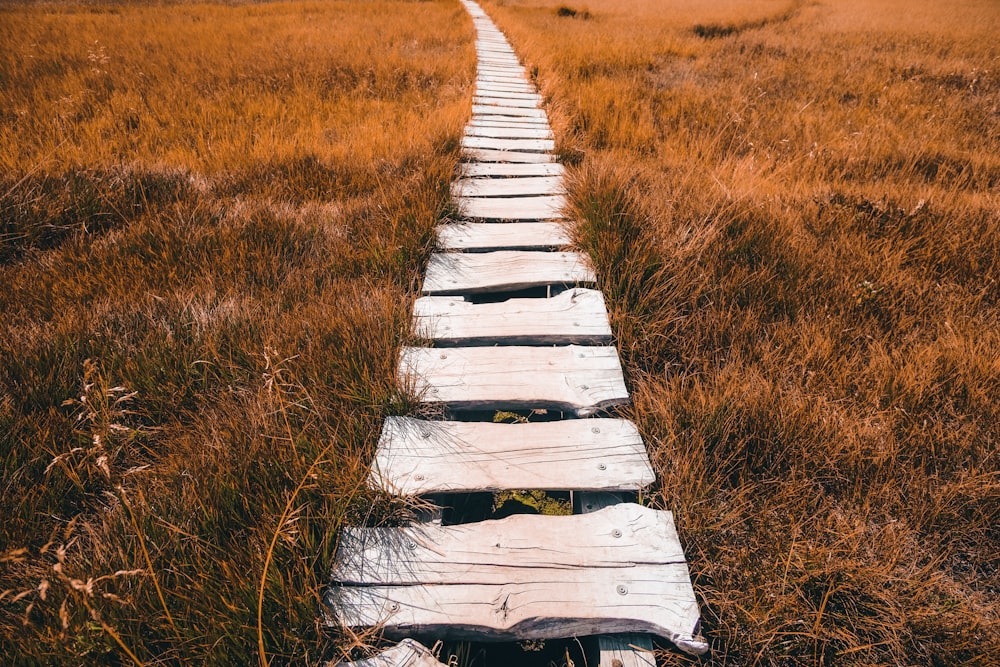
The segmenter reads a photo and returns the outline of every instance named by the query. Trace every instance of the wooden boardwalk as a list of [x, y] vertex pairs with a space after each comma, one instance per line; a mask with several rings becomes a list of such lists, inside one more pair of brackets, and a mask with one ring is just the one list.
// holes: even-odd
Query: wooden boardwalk
[[[699, 633], [699, 610], [671, 513], [644, 507], [628, 499], [656, 480], [637, 426], [607, 412], [629, 400], [603, 297], [588, 256], [572, 251], [563, 168], [554, 158], [555, 141], [538, 93], [504, 36], [475, 2], [462, 0], [476, 24], [478, 67], [472, 117], [462, 142], [464, 159], [451, 188], [459, 219], [441, 224], [413, 316], [413, 333], [421, 345], [402, 349], [397, 381], [441, 418], [390, 417], [385, 421], [368, 482], [372, 487], [400, 496], [423, 496], [446, 508], [456, 495], [522, 490], [571, 493], [573, 516], [516, 514], [498, 519], [451, 523], [439, 519], [400, 527], [345, 528], [324, 600], [327, 623], [347, 627], [380, 627], [387, 637], [403, 638], [401, 644], [358, 664], [373, 667], [440, 665], [431, 652], [413, 638], [488, 641], [533, 640], [593, 636], [598, 663], [606, 667], [654, 667], [652, 635], [671, 641], [679, 650], [699, 656], [709, 648]], [[492, 423], [498, 411], [545, 416], [545, 422]]]

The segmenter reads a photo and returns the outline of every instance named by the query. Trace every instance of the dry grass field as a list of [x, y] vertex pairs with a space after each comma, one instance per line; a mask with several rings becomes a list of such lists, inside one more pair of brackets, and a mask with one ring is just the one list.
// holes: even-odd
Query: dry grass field
[[[652, 504], [675, 510], [713, 650], [712, 665], [1000, 665], [1000, 51], [1000, 7], [988, 0], [934, 1], [638, 0], [488, 0], [484, 5], [525, 58], [549, 101], [564, 160], [575, 164], [573, 198], [580, 219], [578, 238], [596, 261], [636, 402], [630, 414], [640, 425], [662, 477]], [[664, 653], [667, 665], [688, 659]]]
[[[12, 664], [318, 664], [354, 643], [319, 628], [319, 595], [342, 523], [390, 519], [406, 509], [362, 490], [381, 418], [411, 408], [394, 389], [393, 368], [435, 222], [444, 212], [475, 70], [471, 22], [457, 2], [343, 1], [247, 4], [41, 3], [0, 5], [0, 652]], [[994, 665], [1000, 663], [1000, 51], [1000, 10], [993, 1], [813, 0], [486, 0], [484, 5], [522, 54], [547, 98], [562, 157], [572, 168], [579, 241], [597, 263], [635, 402], [633, 409], [661, 478], [649, 502], [675, 511], [713, 651], [703, 662], [718, 665]], [[664, 649], [661, 665], [697, 661]]]
[[0, 663], [17, 665], [222, 664], [316, 664], [336, 647], [319, 629], [319, 599], [341, 521], [356, 521], [386, 503], [358, 494], [384, 414], [407, 409], [393, 385], [395, 358], [408, 326], [409, 298], [429, 250], [432, 227], [445, 208], [463, 124], [469, 113], [474, 62], [471, 22], [458, 2], [299, 2], [256, 4], [6, 4], [0, 8], [0, 457]]

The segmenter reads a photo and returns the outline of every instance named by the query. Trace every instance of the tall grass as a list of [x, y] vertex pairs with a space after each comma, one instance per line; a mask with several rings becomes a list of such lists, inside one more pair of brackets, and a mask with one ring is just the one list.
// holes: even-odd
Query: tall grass
[[[584, 6], [546, 0], [500, 0], [485, 5], [527, 60], [550, 104], [563, 158], [575, 164], [571, 199], [581, 221], [577, 238], [596, 260], [634, 398], [630, 416], [639, 423], [660, 475], [653, 503], [675, 511], [702, 607], [712, 664], [809, 665], [986, 665], [1000, 663], [1000, 455], [1000, 311], [997, 300], [1000, 282], [1000, 77], [997, 68], [1000, 13], [992, 2], [718, 2], [588, 1]], [[667, 665], [689, 659], [663, 652]]]
[[396, 509], [364, 490], [363, 480], [383, 416], [406, 407], [393, 382], [395, 356], [408, 328], [410, 295], [430, 246], [432, 228], [445, 204], [463, 122], [467, 116], [474, 59], [471, 24], [456, 2], [368, 2], [241, 4], [31, 4], [0, 7], [0, 218], [0, 454], [3, 460], [0, 535], [0, 653], [8, 664], [317, 664], [350, 642], [322, 632], [319, 599], [342, 521], [378, 520]]

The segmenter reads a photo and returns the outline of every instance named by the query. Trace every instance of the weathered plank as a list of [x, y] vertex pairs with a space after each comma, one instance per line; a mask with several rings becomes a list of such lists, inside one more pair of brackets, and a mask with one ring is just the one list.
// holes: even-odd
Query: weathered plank
[[486, 127], [470, 125], [466, 127], [465, 136], [474, 137], [483, 137], [507, 139], [553, 139], [553, 134], [551, 130], [543, 127], [535, 128], [530, 128], [521, 126], [511, 127]]
[[[599, 667], [610, 667], [614, 664], [618, 667], [656, 667], [652, 639], [649, 635], [632, 633], [628, 634], [606, 634], [597, 636]], [[610, 492], [595, 492], [583, 490], [574, 494], [574, 512], [578, 514], [588, 514], [624, 502], [619, 494]]]
[[537, 118], [522, 118], [501, 116], [480, 115], [471, 117], [467, 127], [519, 127], [541, 129], [551, 129], [548, 123], [545, 119]]
[[529, 84], [527, 77], [525, 72], [514, 69], [506, 68], [495, 68], [488, 70], [482, 70], [477, 76], [476, 83], [521, 84]]
[[538, 153], [485, 149], [471, 149], [467, 148], [463, 150], [463, 156], [467, 159], [485, 163], [490, 162], [525, 163], [551, 163], [554, 159], [551, 153]]
[[527, 164], [511, 163], [461, 163], [458, 167], [458, 175], [465, 177], [494, 177], [499, 178], [529, 176], [561, 175], [565, 173], [564, 167], [558, 163]]
[[501, 179], [479, 178], [460, 179], [453, 182], [451, 186], [452, 196], [457, 197], [521, 197], [533, 195], [558, 195], [565, 194], [564, 179], [560, 176], [508, 178]]
[[400, 380], [427, 404], [441, 404], [452, 410], [487, 410], [548, 409], [570, 411], [582, 416], [589, 416], [602, 409], [627, 403], [628, 396], [615, 347], [564, 346], [560, 347], [512, 347], [406, 348], [402, 350], [399, 367]]
[[530, 101], [534, 104], [539, 104], [542, 100], [541, 96], [536, 92], [483, 92], [477, 90], [473, 97], [486, 98], [493, 98], [500, 99], [504, 101]]
[[485, 96], [477, 94], [473, 96], [473, 105], [483, 105], [491, 108], [500, 107], [504, 108], [508, 107], [534, 109], [539, 107], [542, 101], [540, 98], [534, 99], [517, 99], [499, 96]]
[[521, 83], [477, 82], [476, 89], [478, 94], [484, 94], [483, 91], [507, 93], [537, 94], [537, 90], [530, 84], [526, 82]]
[[539, 108], [532, 108], [501, 106], [473, 104], [472, 109], [473, 115], [482, 115], [505, 116], [540, 118], [545, 119], [546, 115], [544, 110]]
[[631, 422], [618, 419], [585, 419], [526, 424], [499, 424], [480, 422], [428, 421], [403, 417], [390, 417], [385, 421], [369, 479], [370, 486], [398, 495], [528, 489], [561, 490], [638, 490], [652, 483], [655, 478], [639, 433]]
[[538, 221], [564, 218], [562, 211], [566, 205], [565, 197], [561, 195], [543, 195], [541, 196], [509, 197], [454, 197], [453, 200], [457, 206], [460, 214], [467, 219], [486, 220], [509, 220]]
[[347, 663], [338, 663], [337, 667], [447, 667], [436, 659], [431, 651], [418, 642], [410, 638], [406, 638], [396, 645], [368, 659]]
[[387, 635], [430, 633], [443, 638], [543, 639], [613, 632], [643, 631], [658, 635], [690, 648], [699, 611], [671, 513], [623, 503], [592, 514], [572, 516], [515, 515], [505, 519], [454, 526], [416, 526], [400, 528], [348, 528], [343, 531], [332, 581], [324, 599], [337, 622], [352, 627], [383, 624]]
[[554, 141], [550, 139], [509, 139], [475, 136], [463, 136], [461, 144], [463, 148], [484, 149], [530, 152], [548, 152], [554, 150]]
[[471, 345], [476, 344], [511, 344], [606, 343], [610, 341], [612, 334], [602, 293], [596, 290], [574, 287], [548, 299], [511, 299], [504, 302], [475, 304], [458, 297], [423, 297], [416, 300], [414, 310], [414, 333], [419, 337], [439, 343]]
[[572, 241], [564, 224], [555, 222], [522, 222], [505, 224], [499, 223], [450, 223], [439, 225], [436, 229], [438, 247], [443, 250], [453, 250], [467, 252], [479, 252], [491, 250], [530, 250], [553, 249], [570, 245]]
[[423, 293], [429, 295], [456, 295], [512, 291], [540, 286], [585, 283], [594, 283], [596, 279], [588, 256], [575, 252], [498, 251], [486, 253], [433, 253], [429, 259], [424, 280]]

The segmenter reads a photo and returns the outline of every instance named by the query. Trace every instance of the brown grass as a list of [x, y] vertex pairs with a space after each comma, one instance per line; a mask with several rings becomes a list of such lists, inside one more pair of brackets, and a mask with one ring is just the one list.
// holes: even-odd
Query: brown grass
[[469, 101], [474, 59], [471, 23], [456, 2], [368, 2], [241, 4], [31, 4], [0, 7], [0, 312], [0, 454], [3, 460], [0, 539], [0, 652], [6, 664], [315, 664], [350, 644], [322, 631], [319, 599], [342, 521], [380, 520], [398, 509], [360, 490], [382, 417], [407, 408], [392, 380], [398, 347], [407, 332], [411, 292], [428, 251], [432, 227], [443, 211]]
[[[1000, 75], [995, 35], [1000, 33], [1000, 12], [991, 2], [845, 2], [592, 0], [587, 21], [567, 19], [555, 0], [498, 0], [485, 6], [529, 64], [551, 106], [563, 157], [575, 164], [572, 198], [581, 222], [578, 239], [596, 260], [636, 404], [630, 414], [640, 424], [661, 478], [653, 503], [675, 511], [702, 606], [712, 665], [987, 665], [1000, 663], [1000, 456], [1000, 309], [997, 302], [1000, 268]], [[666, 664], [684, 663], [685, 657], [664, 652]]]

